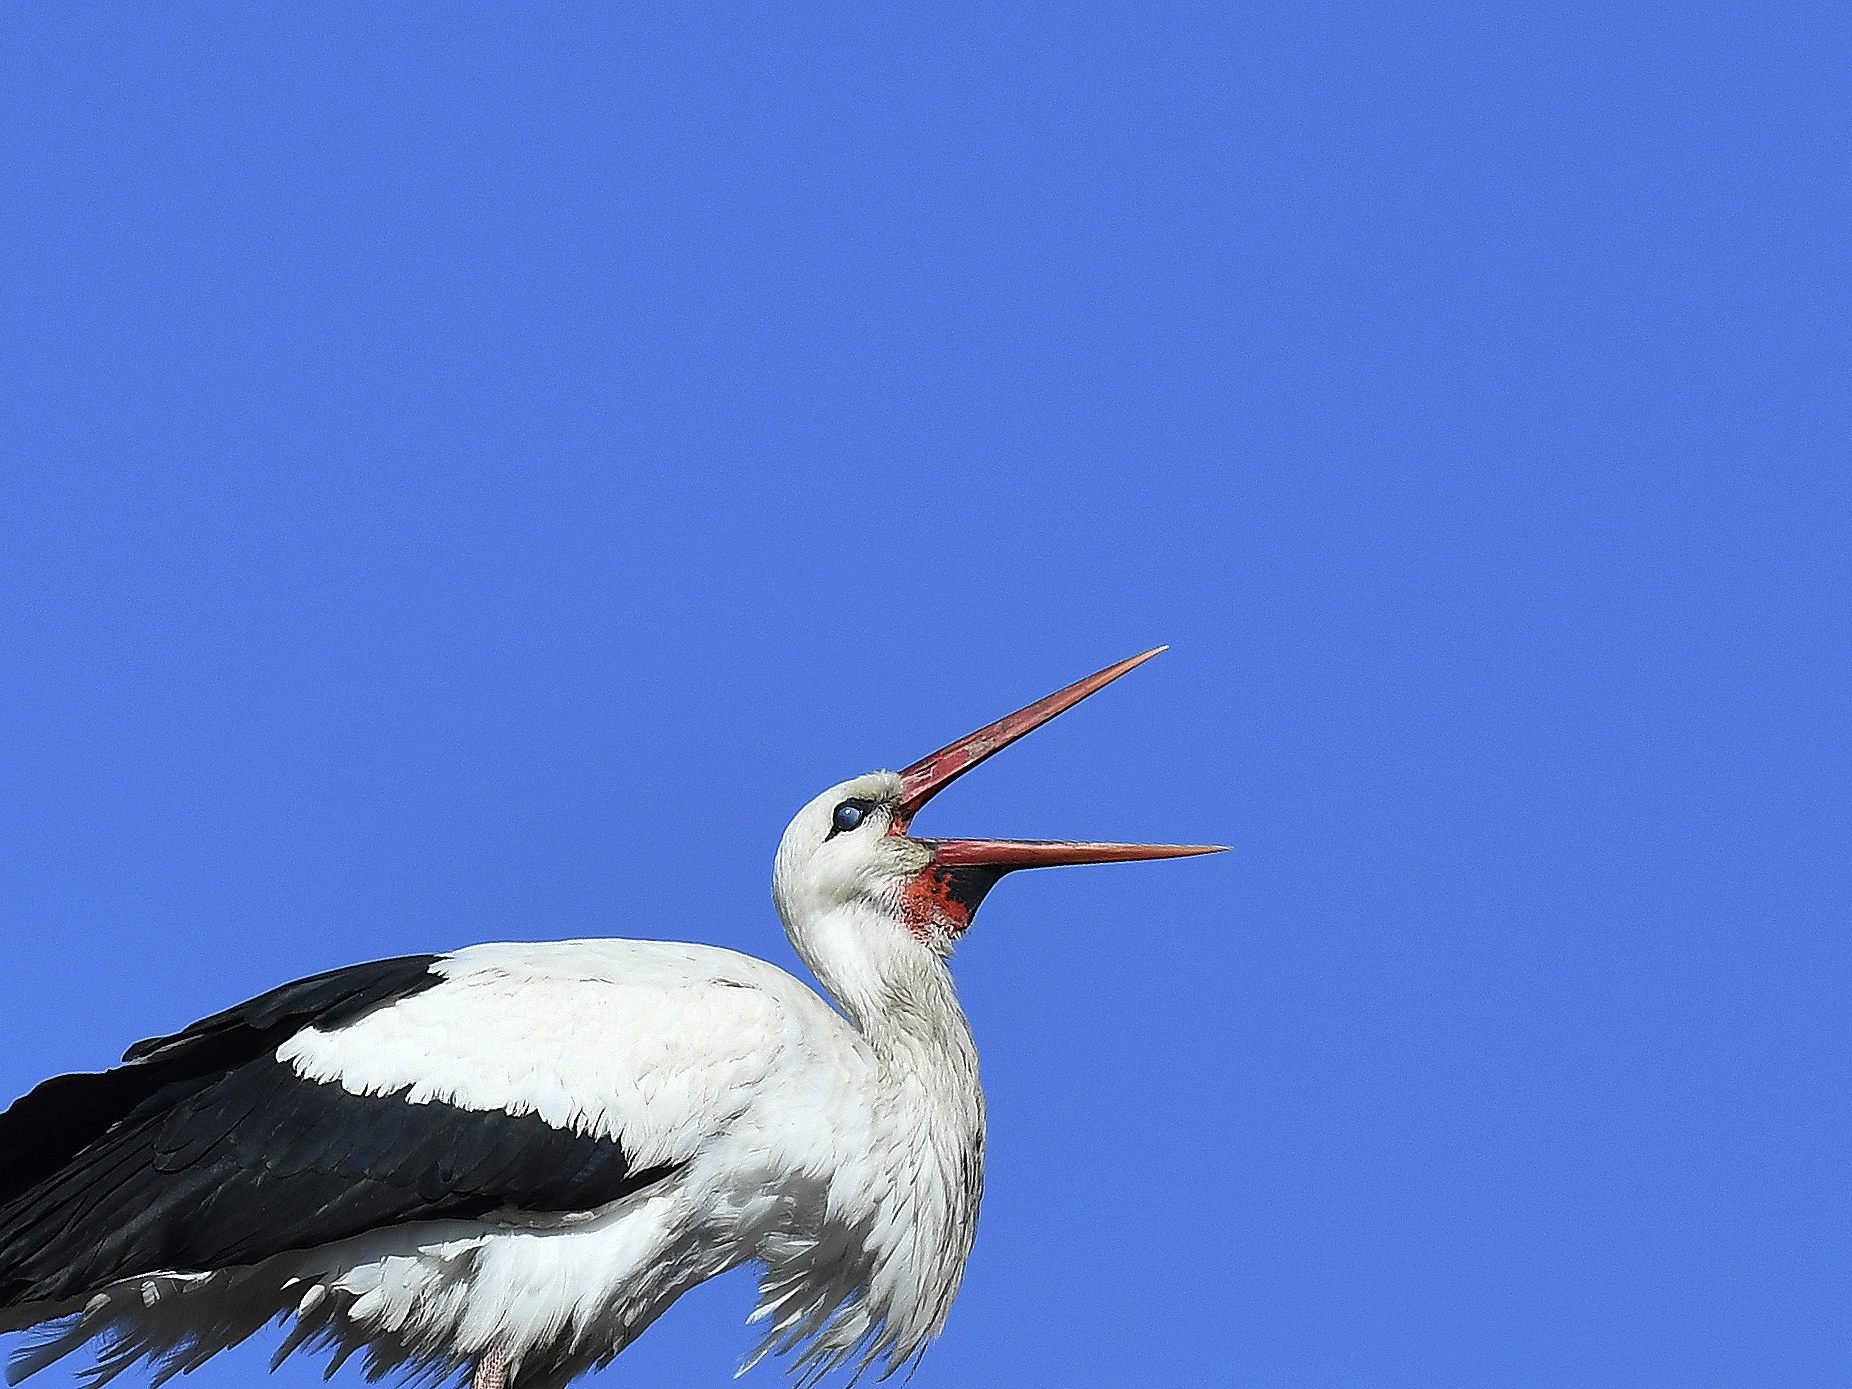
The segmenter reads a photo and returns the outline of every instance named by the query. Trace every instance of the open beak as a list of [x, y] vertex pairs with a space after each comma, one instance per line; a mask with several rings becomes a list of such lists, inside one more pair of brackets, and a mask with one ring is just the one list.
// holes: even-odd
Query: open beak
[[[918, 761], [901, 772], [902, 795], [892, 819], [891, 832], [904, 834], [918, 810], [953, 781], [1003, 748], [1166, 649], [1161, 646], [1108, 667], [968, 735]], [[1001, 872], [1019, 868], [1186, 857], [1222, 851], [1223, 846], [1102, 843], [1054, 841], [941, 839], [921, 841], [933, 846], [935, 867], [987, 867]]]

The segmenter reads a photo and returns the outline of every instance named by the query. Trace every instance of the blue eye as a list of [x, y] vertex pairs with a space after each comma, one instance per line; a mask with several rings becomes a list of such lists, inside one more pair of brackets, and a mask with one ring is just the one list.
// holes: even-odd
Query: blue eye
[[841, 803], [835, 807], [832, 816], [832, 824], [835, 832], [845, 832], [854, 830], [863, 823], [868, 806], [864, 803], [852, 800]]

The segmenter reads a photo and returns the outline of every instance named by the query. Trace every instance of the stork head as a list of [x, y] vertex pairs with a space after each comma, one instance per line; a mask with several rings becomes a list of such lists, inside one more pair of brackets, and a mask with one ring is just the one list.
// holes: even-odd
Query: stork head
[[787, 828], [778, 850], [773, 895], [793, 943], [815, 972], [840, 995], [844, 969], [891, 979], [888, 963], [948, 956], [991, 887], [1007, 872], [1025, 868], [1180, 857], [1216, 852], [1220, 846], [927, 838], [911, 834], [912, 819], [934, 795], [999, 750], [1162, 651], [1160, 647], [1110, 666], [952, 743], [898, 772], [877, 771], [831, 787], [804, 807]]

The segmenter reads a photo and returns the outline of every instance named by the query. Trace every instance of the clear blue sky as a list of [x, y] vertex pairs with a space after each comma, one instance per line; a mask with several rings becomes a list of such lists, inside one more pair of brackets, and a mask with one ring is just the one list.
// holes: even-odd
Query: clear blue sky
[[[616, 934], [700, 938], [794, 963], [768, 904], [769, 855], [789, 814], [824, 784], [920, 753], [1101, 664], [1164, 640], [1174, 651], [959, 784], [921, 826], [948, 833], [1222, 840], [1218, 860], [1023, 875], [993, 895], [957, 963], [993, 1101], [989, 1195], [966, 1290], [916, 1385], [1581, 1386], [1844, 1385], [1850, 1372], [1848, 1222], [1847, 368], [1849, 23], [1834, 7], [1331, 5], [568, 6], [14, 6], [1, 22], [0, 923], [7, 955], [0, 1086], [10, 1094], [292, 976], [355, 960], [497, 938]], [[719, 1385], [747, 1347], [748, 1282], [692, 1294], [603, 1383]], [[252, 1385], [269, 1351], [248, 1347], [195, 1377], [210, 1389]]]

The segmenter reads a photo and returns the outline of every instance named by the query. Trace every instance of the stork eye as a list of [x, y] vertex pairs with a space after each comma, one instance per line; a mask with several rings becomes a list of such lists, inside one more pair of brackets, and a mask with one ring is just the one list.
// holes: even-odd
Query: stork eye
[[868, 802], [859, 800], [847, 800], [837, 805], [832, 814], [832, 834], [854, 830], [862, 824], [870, 807]]

